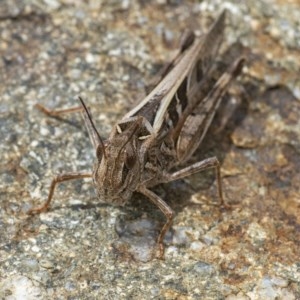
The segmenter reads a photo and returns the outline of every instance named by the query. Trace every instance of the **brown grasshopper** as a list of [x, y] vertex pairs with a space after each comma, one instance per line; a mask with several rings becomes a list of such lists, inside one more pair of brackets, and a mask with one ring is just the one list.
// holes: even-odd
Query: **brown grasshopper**
[[218, 53], [223, 38], [225, 15], [225, 10], [214, 23], [206, 34], [198, 38], [191, 32], [187, 33], [182, 40], [179, 49], [173, 59], [163, 69], [155, 83], [155, 88], [135, 107], [124, 116], [113, 128], [108, 139], [104, 142], [100, 136], [94, 124], [90, 112], [80, 97], [81, 106], [77, 108], [54, 111], [50, 111], [45, 107], [38, 105], [41, 110], [50, 115], [54, 115], [81, 110], [96, 156], [93, 172], [80, 172], [62, 174], [55, 177], [52, 181], [47, 201], [40, 207], [29, 210], [30, 214], [39, 213], [48, 209], [56, 186], [59, 182], [92, 177], [99, 199], [108, 203], [119, 205], [123, 205], [131, 199], [133, 192], [138, 192], [144, 195], [162, 211], [167, 220], [162, 228], [157, 241], [160, 248], [160, 257], [163, 256], [163, 243], [164, 237], [172, 223], [174, 212], [163, 200], [150, 189], [158, 184], [173, 181], [210, 168], [215, 168], [220, 203], [224, 205], [221, 182], [220, 165], [216, 157], [212, 157], [183, 168], [178, 168], [191, 157], [203, 139], [230, 83], [241, 71], [245, 59], [241, 58], [236, 59], [228, 69], [216, 79], [217, 68], [213, 62]]

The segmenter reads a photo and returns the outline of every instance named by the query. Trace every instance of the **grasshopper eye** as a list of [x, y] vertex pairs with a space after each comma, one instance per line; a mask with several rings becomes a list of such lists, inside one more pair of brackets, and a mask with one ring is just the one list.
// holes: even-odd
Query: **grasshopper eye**
[[132, 145], [128, 144], [126, 146], [126, 155], [125, 164], [126, 168], [130, 170], [131, 169], [133, 168], [136, 161], [136, 155], [134, 150], [133, 149]]
[[101, 144], [97, 146], [96, 151], [96, 157], [99, 163], [100, 162], [101, 162], [102, 157], [104, 153], [103, 152], [104, 150]]
[[136, 161], [136, 157], [133, 155], [127, 155], [125, 162], [125, 164], [128, 170], [129, 168], [129, 170], [132, 169]]
[[[128, 153], [127, 153], [123, 167], [122, 174], [122, 183], [126, 182], [128, 176], [133, 169], [136, 162], [136, 158], [135, 156]], [[131, 176], [128, 177], [131, 178]]]

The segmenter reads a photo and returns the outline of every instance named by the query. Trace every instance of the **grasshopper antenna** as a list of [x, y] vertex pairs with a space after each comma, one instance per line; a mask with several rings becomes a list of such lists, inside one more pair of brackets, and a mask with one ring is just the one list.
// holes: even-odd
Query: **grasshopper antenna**
[[102, 153], [106, 159], [105, 148], [104, 143], [93, 122], [92, 117], [83, 100], [80, 96], [78, 97], [79, 101], [80, 101], [85, 113], [83, 115], [88, 131], [90, 137], [93, 145], [96, 150], [96, 155], [98, 159], [102, 156]]

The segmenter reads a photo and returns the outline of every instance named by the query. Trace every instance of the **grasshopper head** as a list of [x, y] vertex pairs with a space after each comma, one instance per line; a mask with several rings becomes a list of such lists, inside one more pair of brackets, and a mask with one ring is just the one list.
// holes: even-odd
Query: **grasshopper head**
[[136, 154], [136, 144], [138, 140], [137, 136], [135, 134], [137, 126], [129, 126], [124, 132], [117, 126], [112, 133], [109, 139], [104, 147], [104, 151], [97, 149], [97, 161], [94, 167], [93, 178], [99, 199], [100, 199], [108, 203], [119, 205], [123, 205], [131, 198], [133, 191], [135, 191], [139, 182], [140, 172], [140, 163], [137, 155]]
[[105, 145], [94, 124], [90, 113], [81, 97], [78, 98], [83, 108], [83, 117], [92, 143], [96, 151], [97, 160], [94, 166], [93, 175], [93, 179], [99, 198], [100, 199], [108, 203], [119, 205], [123, 205], [131, 198], [133, 191], [135, 191], [140, 180], [140, 163], [138, 155], [136, 154], [140, 141], [138, 135], [143, 134], [140, 129], [142, 122], [142, 118], [136, 118], [131, 121], [125, 121], [116, 125]]
[[141, 167], [143, 160], [143, 155], [139, 154], [143, 141], [143, 137], [149, 134], [150, 125], [143, 126], [145, 121], [143, 117], [135, 117], [127, 119], [115, 126], [108, 140], [104, 143], [93, 122], [92, 117], [83, 100], [79, 97], [83, 110], [83, 116], [88, 132], [91, 141], [96, 151], [97, 160], [94, 166], [93, 177], [94, 182], [99, 198], [106, 202], [121, 205], [125, 204], [131, 197], [132, 193], [136, 190], [140, 180]]

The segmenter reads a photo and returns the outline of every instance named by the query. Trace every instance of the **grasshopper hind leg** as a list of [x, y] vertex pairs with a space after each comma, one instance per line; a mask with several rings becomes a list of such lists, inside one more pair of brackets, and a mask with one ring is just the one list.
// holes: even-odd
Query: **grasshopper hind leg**
[[169, 182], [186, 177], [191, 175], [205, 170], [214, 168], [216, 172], [217, 186], [220, 205], [226, 208], [230, 207], [225, 202], [223, 196], [222, 183], [221, 179], [220, 164], [217, 158], [215, 157], [211, 157], [193, 164], [187, 167], [175, 172], [171, 174], [167, 174], [165, 178], [165, 182]]

